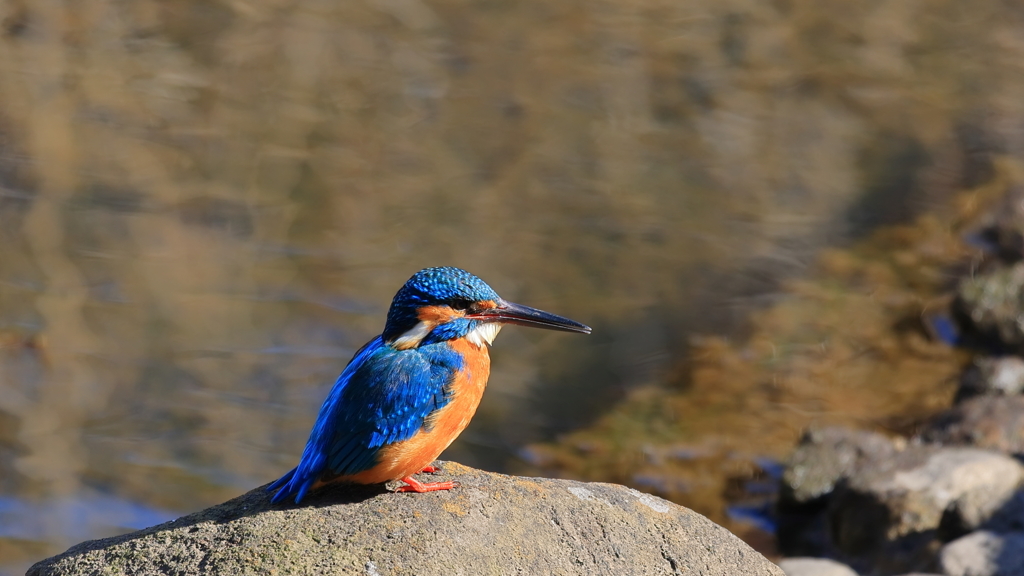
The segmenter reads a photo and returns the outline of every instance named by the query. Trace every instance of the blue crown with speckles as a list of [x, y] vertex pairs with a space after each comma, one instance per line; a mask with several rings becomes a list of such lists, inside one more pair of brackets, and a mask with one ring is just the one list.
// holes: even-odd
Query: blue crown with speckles
[[480, 278], [464, 270], [454, 267], [435, 267], [421, 270], [412, 276], [396, 294], [389, 310], [383, 335], [386, 341], [396, 337], [414, 326], [418, 322], [416, 311], [420, 307], [429, 305], [468, 303], [485, 300], [500, 300], [498, 294]]

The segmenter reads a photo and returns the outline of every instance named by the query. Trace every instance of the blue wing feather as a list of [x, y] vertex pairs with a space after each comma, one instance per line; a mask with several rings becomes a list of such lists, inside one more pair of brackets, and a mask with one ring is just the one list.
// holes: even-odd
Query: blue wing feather
[[293, 494], [297, 503], [315, 482], [326, 474], [342, 476], [355, 474], [374, 467], [380, 448], [410, 438], [423, 428], [430, 414], [450, 402], [449, 385], [462, 366], [462, 357], [445, 342], [404, 350], [391, 348], [378, 336], [359, 351], [342, 372], [322, 406], [298, 466], [270, 486], [268, 490], [277, 490], [272, 501], [277, 502]]

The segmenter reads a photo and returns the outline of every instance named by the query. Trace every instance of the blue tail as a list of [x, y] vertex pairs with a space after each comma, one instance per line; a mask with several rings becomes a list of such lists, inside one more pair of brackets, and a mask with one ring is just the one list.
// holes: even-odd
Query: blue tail
[[[288, 472], [269, 486], [267, 487], [267, 491], [277, 491], [270, 502], [277, 503], [284, 499], [292, 491], [287, 488], [296, 472], [297, 468], [294, 468]], [[295, 501], [298, 502], [298, 497]]]

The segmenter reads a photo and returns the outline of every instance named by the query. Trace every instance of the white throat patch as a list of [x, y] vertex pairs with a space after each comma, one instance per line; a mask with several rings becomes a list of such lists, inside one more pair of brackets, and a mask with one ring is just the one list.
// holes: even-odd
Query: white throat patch
[[479, 347], [491, 344], [503, 326], [495, 322], [486, 322], [481, 324], [468, 333], [466, 337], [469, 341]]
[[435, 323], [420, 321], [416, 326], [404, 333], [392, 343], [393, 347], [399, 350], [409, 349], [418, 346], [423, 339], [435, 328]]

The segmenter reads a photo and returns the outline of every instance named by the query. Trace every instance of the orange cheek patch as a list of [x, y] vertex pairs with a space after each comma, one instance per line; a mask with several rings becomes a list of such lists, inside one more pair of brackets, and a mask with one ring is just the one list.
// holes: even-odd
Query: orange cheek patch
[[436, 325], [448, 322], [455, 318], [464, 316], [465, 314], [457, 311], [448, 306], [441, 305], [439, 306], [425, 306], [418, 309], [417, 313], [417, 317], [420, 321], [432, 323]]

